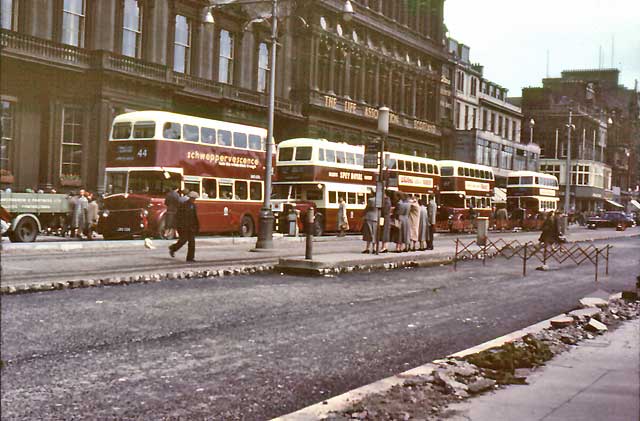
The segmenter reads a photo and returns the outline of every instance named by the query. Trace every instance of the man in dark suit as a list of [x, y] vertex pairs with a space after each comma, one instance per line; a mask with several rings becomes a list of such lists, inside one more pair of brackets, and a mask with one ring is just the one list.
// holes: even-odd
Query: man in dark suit
[[192, 190], [188, 195], [189, 200], [179, 204], [176, 217], [177, 227], [179, 235], [179, 240], [174, 244], [169, 247], [169, 252], [172, 258], [175, 256], [175, 252], [181, 248], [184, 244], [188, 242], [187, 262], [194, 262], [195, 250], [195, 236], [199, 231], [199, 222], [196, 209], [195, 201], [198, 197], [198, 193]]

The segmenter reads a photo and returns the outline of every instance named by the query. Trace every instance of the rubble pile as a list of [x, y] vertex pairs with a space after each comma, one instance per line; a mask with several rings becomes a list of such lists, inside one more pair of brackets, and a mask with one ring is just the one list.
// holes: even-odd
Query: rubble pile
[[625, 320], [636, 318], [640, 315], [640, 300], [611, 300], [605, 306], [600, 302], [581, 302], [582, 308], [566, 313], [548, 328], [537, 333], [527, 335], [515, 341], [468, 356], [463, 359], [449, 358], [428, 364], [432, 370], [430, 374], [417, 376], [399, 375], [406, 380], [383, 393], [370, 394], [343, 411], [331, 413], [325, 420], [436, 420], [446, 418], [448, 404], [510, 384], [527, 384], [527, 378], [536, 367], [543, 365], [555, 355], [568, 349], [586, 339], [594, 339], [597, 335], [613, 329]]

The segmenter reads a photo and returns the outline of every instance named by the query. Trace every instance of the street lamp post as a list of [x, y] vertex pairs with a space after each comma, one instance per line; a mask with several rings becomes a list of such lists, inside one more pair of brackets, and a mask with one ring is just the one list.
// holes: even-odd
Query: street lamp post
[[528, 143], [533, 143], [533, 132], [535, 124], [535, 121], [532, 117], [529, 122], [530, 128], [530, 142]]
[[379, 148], [379, 154], [378, 167], [379, 171], [378, 180], [376, 186], [376, 196], [375, 200], [376, 204], [376, 215], [377, 213], [376, 223], [377, 231], [376, 229], [375, 248], [375, 253], [378, 254], [379, 241], [378, 240], [378, 231], [380, 228], [380, 219], [382, 207], [383, 207], [385, 190], [384, 171], [384, 153], [386, 140], [389, 130], [389, 121], [390, 109], [387, 107], [381, 107], [378, 111], [378, 130], [381, 134], [381, 138]]
[[572, 123], [572, 111], [570, 108], [569, 113], [568, 125], [566, 125], [567, 129], [567, 143], [566, 166], [566, 171], [565, 175], [566, 179], [565, 195], [564, 208], [565, 213], [568, 217], [570, 208], [570, 201], [571, 179], [571, 130], [576, 127]]
[[[221, 7], [227, 5], [247, 5], [271, 2], [271, 69], [269, 85], [268, 114], [268, 130], [266, 144], [266, 156], [263, 205], [259, 215], [259, 225], [257, 242], [254, 250], [268, 250], [273, 248], [273, 228], [274, 218], [271, 206], [272, 176], [272, 166], [274, 142], [275, 87], [277, 38], [278, 24], [278, 17], [277, 12], [278, 4], [278, 0], [213, 0], [208, 8], [204, 18], [205, 23], [213, 24], [215, 20], [210, 10], [214, 7]], [[345, 0], [342, 10], [343, 19], [348, 22], [354, 14], [353, 6], [349, 0]]]

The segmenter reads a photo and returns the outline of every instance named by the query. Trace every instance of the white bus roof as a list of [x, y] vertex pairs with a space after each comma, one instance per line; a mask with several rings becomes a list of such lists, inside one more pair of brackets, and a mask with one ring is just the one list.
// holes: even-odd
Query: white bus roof
[[544, 178], [557, 179], [555, 176], [550, 174], [538, 172], [522, 170], [518, 171], [513, 171], [508, 174], [508, 177], [512, 177], [535, 176]]
[[138, 111], [121, 114], [114, 118], [113, 123], [126, 122], [155, 121], [189, 124], [199, 126], [214, 126], [218, 129], [225, 129], [231, 131], [239, 131], [266, 136], [267, 130], [263, 128], [233, 123], [217, 120], [203, 118], [174, 113], [164, 111], [149, 110], [145, 111]]
[[390, 158], [398, 160], [399, 159], [411, 161], [416, 162], [420, 162], [434, 165], [439, 166], [439, 161], [430, 158], [422, 157], [411, 155], [401, 154], [393, 152], [385, 152], [385, 155], [390, 157]]

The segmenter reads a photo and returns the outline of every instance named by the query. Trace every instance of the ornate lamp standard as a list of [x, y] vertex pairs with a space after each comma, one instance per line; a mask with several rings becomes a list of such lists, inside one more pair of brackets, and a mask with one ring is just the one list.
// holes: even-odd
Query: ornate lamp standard
[[[274, 218], [271, 206], [272, 178], [272, 166], [274, 143], [275, 84], [276, 64], [276, 56], [278, 28], [278, 0], [212, 0], [206, 11], [204, 22], [214, 24], [214, 18], [211, 12], [212, 8], [218, 8], [230, 5], [247, 5], [271, 3], [271, 68], [269, 84], [268, 115], [268, 129], [266, 145], [266, 158], [264, 188], [264, 197], [263, 206], [260, 212], [259, 221], [258, 239], [256, 243], [255, 250], [267, 250], [273, 248], [273, 228]], [[353, 6], [349, 0], [345, 0], [342, 8], [343, 20], [350, 21], [354, 13]]]

